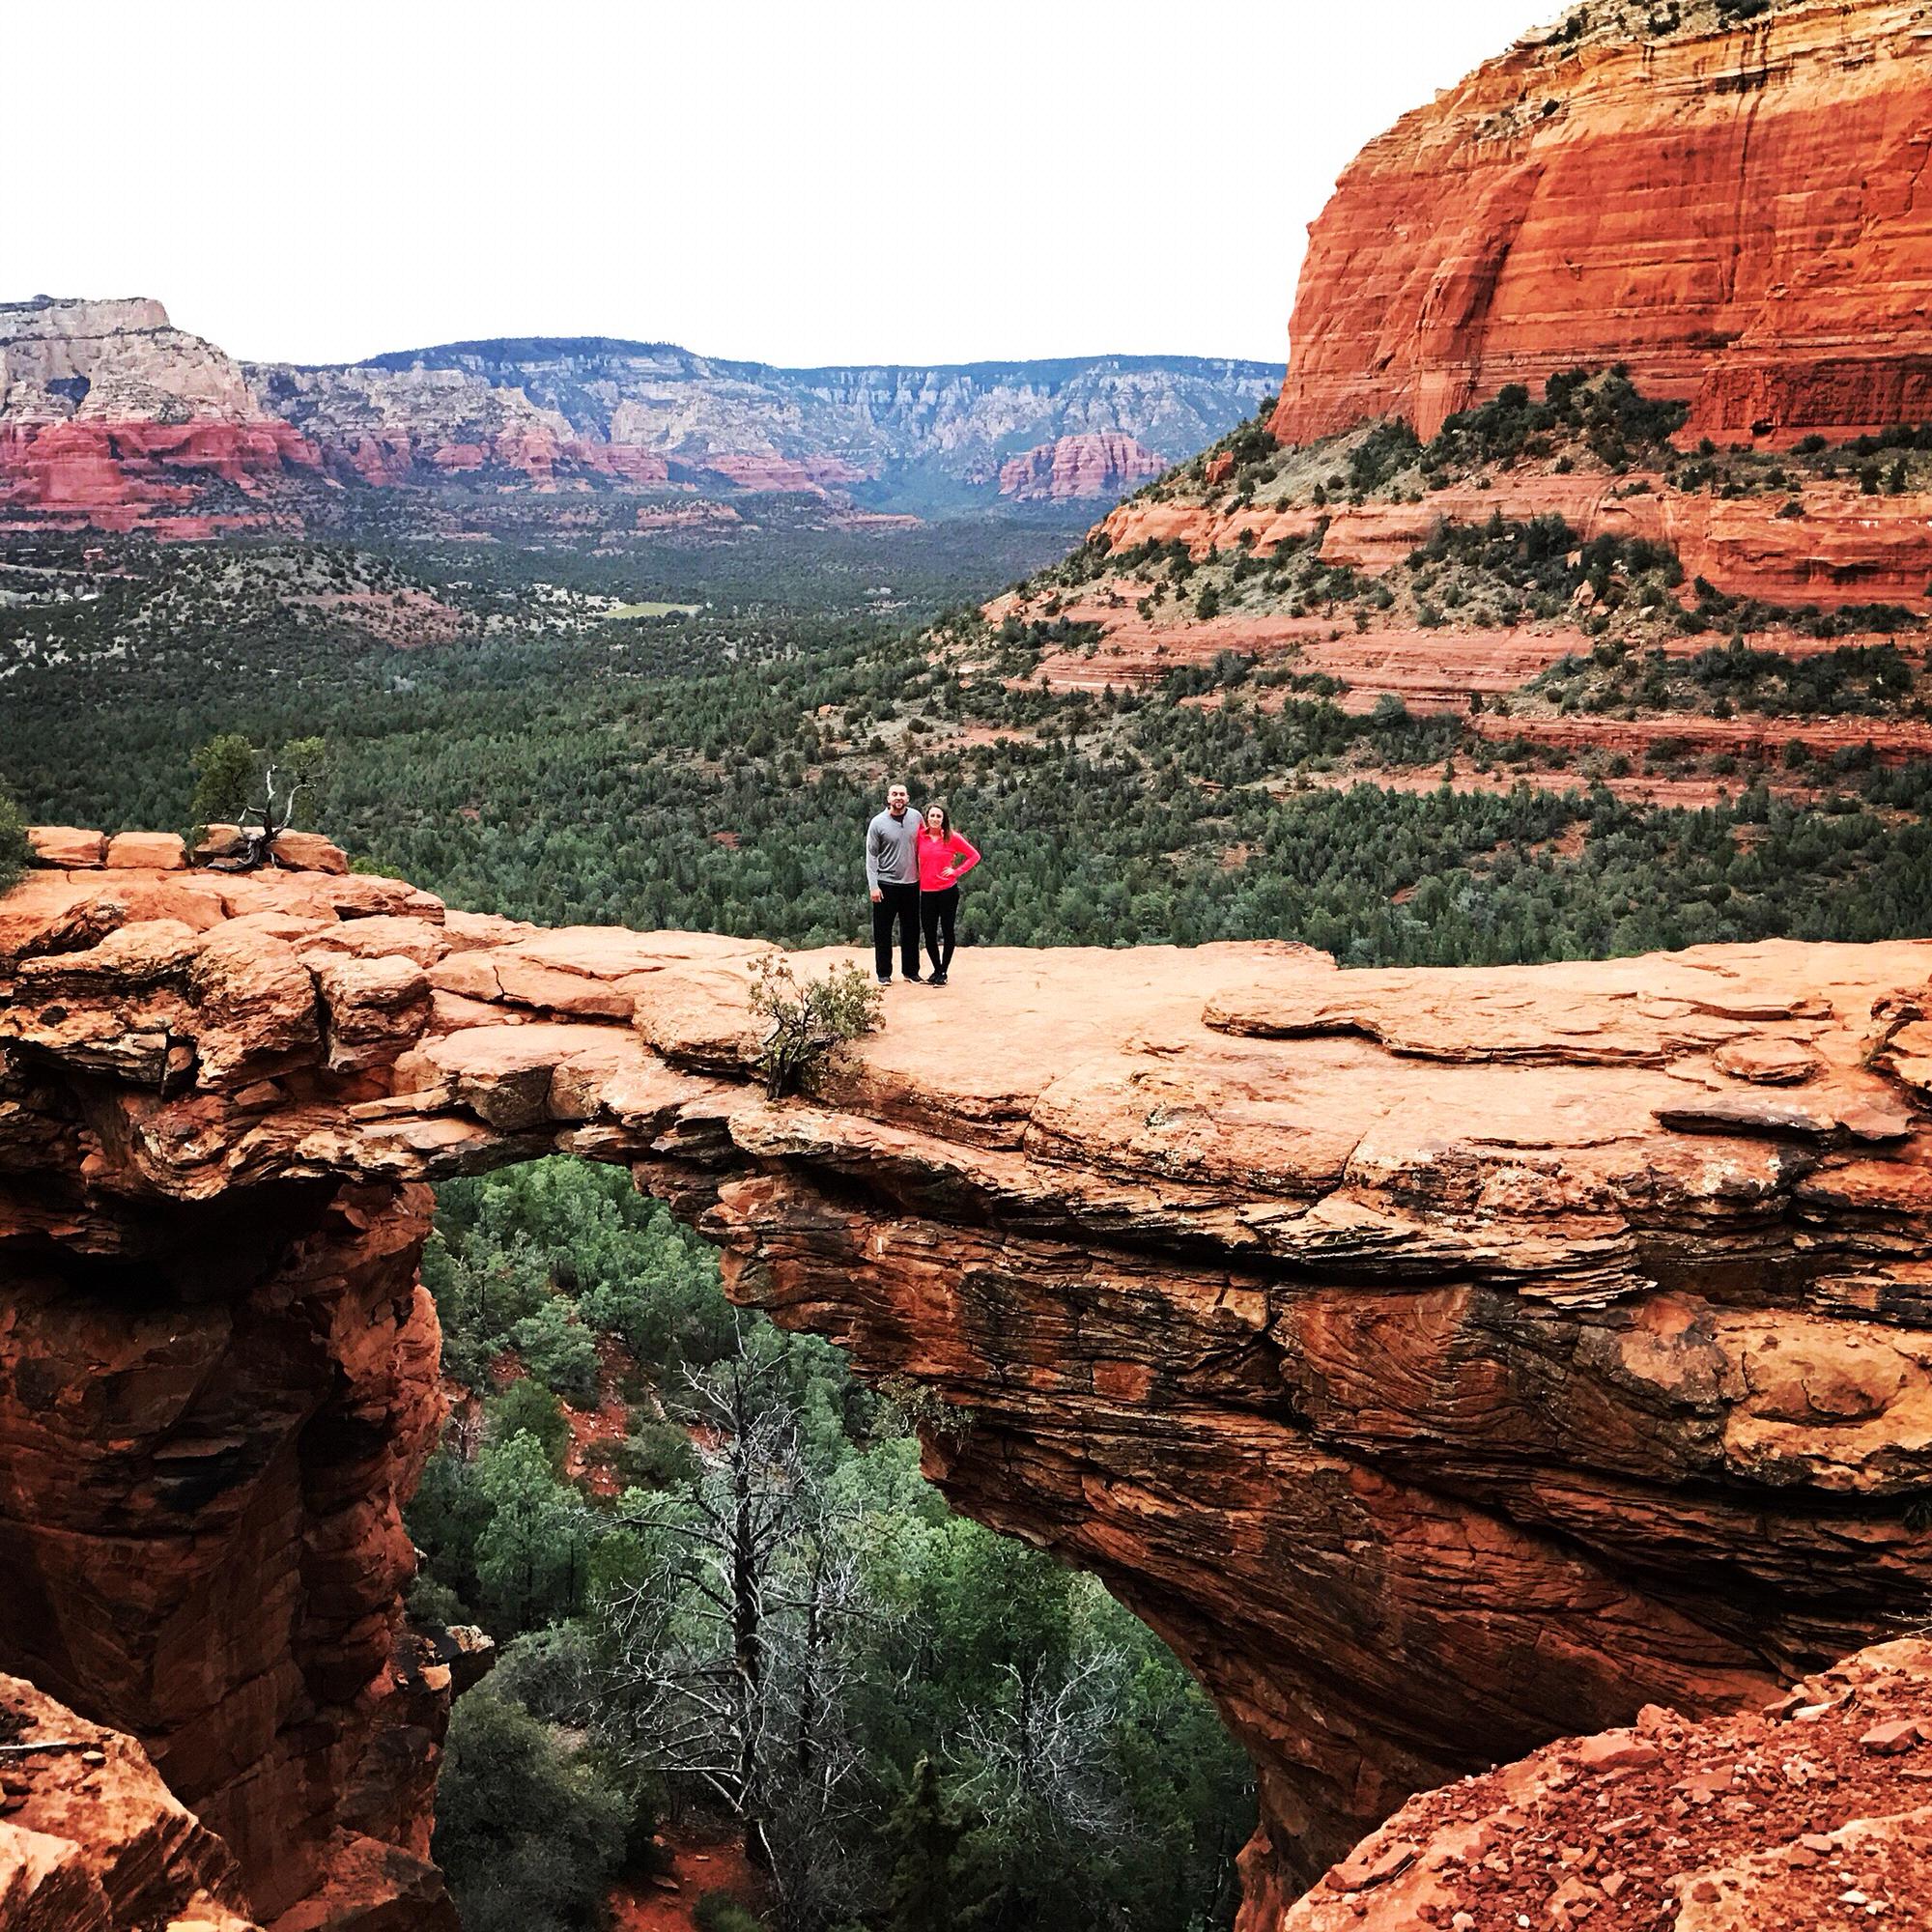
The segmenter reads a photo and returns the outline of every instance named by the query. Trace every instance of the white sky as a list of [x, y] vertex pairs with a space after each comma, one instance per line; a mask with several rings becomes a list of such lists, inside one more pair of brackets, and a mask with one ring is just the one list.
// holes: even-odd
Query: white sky
[[1280, 360], [1306, 226], [1361, 143], [1557, 8], [1550, 0], [333, 0], [322, 7], [278, 0], [109, 0], [84, 9], [19, 3], [8, 10], [4, 122], [9, 179], [0, 227], [0, 295], [156, 295], [180, 324], [248, 358], [332, 361], [460, 337], [600, 332], [779, 362], [924, 361], [1119, 352], [1226, 354]]

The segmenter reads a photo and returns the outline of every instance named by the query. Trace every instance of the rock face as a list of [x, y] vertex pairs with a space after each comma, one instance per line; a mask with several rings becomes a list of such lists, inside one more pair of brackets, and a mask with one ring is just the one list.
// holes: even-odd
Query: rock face
[[139, 1746], [122, 1734], [83, 1720], [20, 1679], [0, 1675], [0, 1717], [8, 1751], [0, 1822], [0, 1924], [25, 1932], [113, 1932], [164, 1924], [174, 1932], [260, 1932], [249, 1919], [239, 1873], [228, 1849], [171, 1794]]
[[1556, 370], [1625, 363], [1644, 392], [1690, 402], [1691, 437], [1792, 439], [1811, 431], [1841, 438], [1932, 417], [1932, 201], [1920, 189], [1932, 145], [1922, 107], [1932, 83], [1932, 24], [1910, 0], [1790, 0], [1747, 22], [1701, 0], [1629, 9], [1596, 0], [1555, 29], [1530, 36], [1370, 144], [1346, 172], [1312, 233], [1292, 327], [1293, 356], [1273, 427], [1284, 441], [1304, 442], [1382, 414], [1406, 415], [1426, 438], [1451, 413], [1518, 381], [1536, 390]]
[[[239, 363], [209, 342], [172, 327], [158, 301], [53, 301], [43, 298], [0, 307], [0, 510], [125, 529], [149, 521], [206, 535], [211, 512], [259, 523], [264, 500], [298, 521], [316, 488], [439, 490], [461, 484], [537, 491], [609, 489], [793, 493], [890, 509], [991, 507], [1004, 496], [1026, 501], [1117, 494], [1224, 433], [1280, 374], [1265, 364], [1183, 357], [1105, 357], [1007, 364], [797, 370], [706, 358], [673, 347], [584, 338], [461, 343], [333, 368]], [[1022, 472], [1009, 487], [1002, 468], [1017, 451]], [[1036, 457], [1042, 478], [1025, 485]]]
[[548, 932], [454, 913], [396, 881], [311, 872], [244, 876], [41, 868], [0, 906], [0, 1263], [6, 1293], [0, 1419], [0, 1662], [146, 1745], [169, 1785], [234, 1847], [258, 1917], [294, 1907], [332, 1870], [398, 1898], [422, 1877], [379, 1733], [398, 1704], [396, 1600], [411, 1560], [394, 1513], [435, 1429], [433, 1316], [413, 1285], [429, 1179], [555, 1150], [626, 1164], [723, 1245], [734, 1295], [844, 1343], [866, 1372], [914, 1378], [957, 1416], [927, 1438], [926, 1465], [960, 1508], [1092, 1570], [1177, 1646], [1257, 1760], [1264, 1822], [1246, 1861], [1252, 1929], [1414, 1791], [1662, 1702], [1693, 1716], [1763, 1700], [1925, 1603], [1932, 1552], [1912, 1507], [1932, 1471], [1931, 944], [1717, 948], [1641, 961], [1499, 971], [1350, 973], [1289, 945], [976, 954], [946, 999], [895, 997], [885, 1027], [805, 1101], [768, 1102], [754, 1074], [744, 942], [592, 928]]
[[1378, 577], [1405, 560], [1440, 524], [1480, 525], [1495, 513], [1517, 520], [1561, 515], [1586, 543], [1602, 536], [1643, 538], [1672, 547], [1690, 580], [1700, 576], [1731, 594], [1826, 610], [1873, 603], [1923, 608], [1932, 565], [1932, 497], [1921, 491], [1872, 497], [1846, 480], [1804, 479], [1786, 492], [1732, 498], [1672, 491], [1661, 476], [1635, 472], [1630, 475], [1506, 475], [1485, 488], [1455, 486], [1433, 492], [1416, 504], [1375, 499], [1323, 514], [1305, 506], [1236, 505], [1232, 500], [1135, 497], [1116, 505], [1100, 524], [1115, 550], [1179, 539], [1198, 558], [1246, 543], [1262, 557], [1321, 532], [1320, 560]]
[[1130, 438], [1117, 433], [1065, 437], [1009, 459], [999, 469], [1000, 494], [1023, 502], [1114, 497], [1165, 470], [1167, 463]]

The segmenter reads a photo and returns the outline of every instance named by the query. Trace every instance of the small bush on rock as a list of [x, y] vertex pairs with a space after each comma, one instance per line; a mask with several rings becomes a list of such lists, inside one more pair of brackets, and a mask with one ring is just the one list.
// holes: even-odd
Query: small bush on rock
[[855, 966], [843, 965], [817, 981], [800, 982], [783, 957], [768, 953], [755, 966], [750, 999], [751, 1010], [767, 1022], [756, 1063], [765, 1075], [769, 1097], [780, 1098], [809, 1083], [839, 1046], [876, 1030], [883, 1019], [883, 996]]
[[190, 764], [197, 781], [191, 808], [199, 830], [215, 823], [235, 823], [242, 829], [240, 850], [218, 862], [226, 869], [247, 869], [268, 863], [275, 837], [284, 830], [312, 828], [315, 795], [327, 766], [327, 746], [319, 736], [293, 740], [273, 754], [255, 749], [241, 733], [219, 733], [190, 753]]

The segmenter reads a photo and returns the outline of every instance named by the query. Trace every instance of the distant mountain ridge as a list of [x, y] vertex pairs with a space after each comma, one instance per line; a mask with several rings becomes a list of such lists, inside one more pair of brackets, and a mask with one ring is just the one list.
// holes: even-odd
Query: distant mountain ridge
[[455, 342], [333, 365], [242, 361], [172, 326], [156, 300], [62, 301], [40, 298], [0, 307], [0, 507], [29, 516], [114, 524], [255, 521], [259, 504], [287, 505], [303, 488], [610, 490], [724, 495], [773, 489], [886, 513], [959, 513], [1009, 503], [1074, 501], [1097, 507], [1224, 433], [1281, 380], [1277, 367], [1242, 359], [1126, 355], [929, 365], [848, 364], [808, 369], [704, 356], [676, 345], [603, 337], [515, 337]]

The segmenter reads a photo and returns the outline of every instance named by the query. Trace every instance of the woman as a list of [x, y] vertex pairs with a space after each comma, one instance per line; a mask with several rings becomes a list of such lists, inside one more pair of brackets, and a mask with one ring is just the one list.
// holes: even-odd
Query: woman
[[948, 811], [936, 803], [927, 808], [917, 839], [921, 893], [921, 925], [932, 967], [928, 984], [946, 985], [949, 965], [954, 950], [956, 917], [959, 895], [958, 881], [980, 862], [980, 854], [969, 841], [952, 830]]

